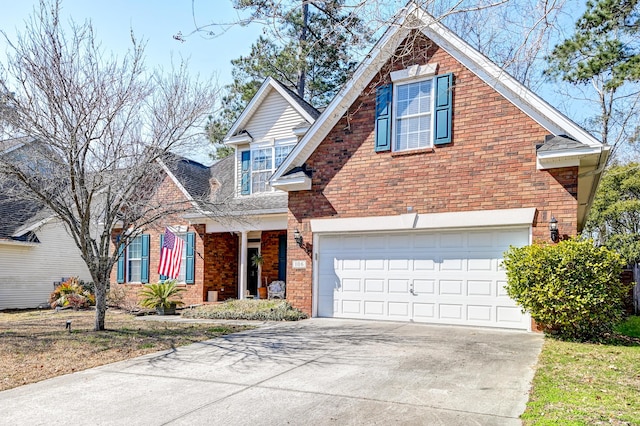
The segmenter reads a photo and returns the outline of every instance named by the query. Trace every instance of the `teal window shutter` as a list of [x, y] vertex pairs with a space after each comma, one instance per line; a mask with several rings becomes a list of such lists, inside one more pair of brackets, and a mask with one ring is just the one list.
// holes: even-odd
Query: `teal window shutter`
[[452, 120], [452, 89], [453, 73], [441, 75], [435, 77], [436, 83], [435, 116], [434, 145], [446, 144], [451, 142]]
[[185, 283], [188, 284], [194, 284], [195, 280], [195, 232], [188, 232], [186, 235], [186, 248], [185, 246], [186, 254], [186, 260]]
[[278, 280], [286, 281], [286, 275], [287, 253], [287, 240], [286, 235], [279, 235], [278, 262]]
[[251, 182], [250, 177], [250, 151], [242, 151], [241, 154], [241, 194], [246, 195], [250, 194], [250, 186]]
[[393, 86], [390, 84], [381, 86], [376, 89], [375, 140], [375, 151], [378, 152], [389, 151], [391, 148], [391, 112], [392, 92]]
[[[161, 255], [162, 248], [164, 241], [164, 234], [160, 234], [160, 253]], [[161, 274], [159, 277], [160, 282], [161, 281], [165, 281], [167, 278], [167, 276]], [[159, 270], [159, 267], [158, 268]]]
[[125, 282], [125, 248], [124, 244], [120, 244], [118, 250], [118, 254], [119, 256], [117, 262], [117, 283], [121, 284]]
[[141, 235], [142, 241], [141, 267], [141, 283], [149, 283], [149, 253], [150, 239], [150, 235], [146, 234]]

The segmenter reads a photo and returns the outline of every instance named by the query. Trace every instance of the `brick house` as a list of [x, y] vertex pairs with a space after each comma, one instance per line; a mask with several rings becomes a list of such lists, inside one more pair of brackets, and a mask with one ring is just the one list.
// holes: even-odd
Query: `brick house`
[[[185, 212], [154, 222], [124, 249], [111, 275], [111, 282], [120, 284], [133, 297], [144, 284], [162, 280], [157, 272], [163, 235], [166, 226], [186, 242], [178, 282], [187, 289], [182, 299], [185, 304], [198, 304], [208, 301], [208, 291], [218, 291], [218, 300], [256, 296], [259, 287], [276, 280], [286, 281], [287, 194], [276, 190], [268, 184], [268, 179], [319, 115], [319, 112], [276, 80], [268, 78], [230, 130], [224, 142], [234, 148], [234, 154], [208, 167], [184, 158], [178, 158], [163, 165], [165, 175], [153, 197], [174, 203], [185, 203]], [[253, 264], [252, 259], [258, 253], [264, 261], [260, 267]], [[118, 235], [123, 230], [115, 230], [113, 235]]]
[[315, 316], [423, 322], [529, 329], [532, 322], [504, 292], [505, 273], [500, 266], [502, 254], [510, 245], [519, 246], [550, 239], [549, 222], [555, 217], [561, 237], [576, 235], [583, 227], [608, 154], [608, 148], [502, 70], [412, 2], [399, 15], [354, 74], [272, 176], [269, 184], [288, 193], [287, 299], [297, 307]]

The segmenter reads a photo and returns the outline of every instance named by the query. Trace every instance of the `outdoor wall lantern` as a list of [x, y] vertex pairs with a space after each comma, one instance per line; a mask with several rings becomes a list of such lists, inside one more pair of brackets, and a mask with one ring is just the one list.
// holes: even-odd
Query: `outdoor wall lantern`
[[557, 243], [559, 240], [558, 222], [555, 217], [552, 216], [552, 217], [549, 223], [550, 239], [551, 237], [552, 242]]
[[301, 234], [298, 229], [295, 229], [294, 234], [294, 239], [298, 246], [302, 248], [303, 246], [303, 238]]

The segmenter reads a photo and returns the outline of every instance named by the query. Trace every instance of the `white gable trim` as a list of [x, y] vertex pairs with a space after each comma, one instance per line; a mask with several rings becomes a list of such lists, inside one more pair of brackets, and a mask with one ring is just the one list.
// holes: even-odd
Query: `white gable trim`
[[25, 225], [17, 230], [12, 234], [12, 237], [19, 237], [29, 232], [33, 232], [53, 219], [55, 215], [50, 216], [33, 223], [29, 225]]
[[593, 148], [602, 149], [603, 145], [594, 137], [516, 80], [503, 70], [419, 7], [413, 2], [400, 11], [396, 18], [369, 54], [357, 69], [351, 79], [338, 94], [294, 150], [275, 172], [270, 181], [271, 185], [277, 185], [277, 181], [291, 168], [302, 165], [341, 118], [380, 68], [395, 52], [400, 43], [406, 36], [411, 28], [418, 28], [418, 22], [407, 26], [403, 25], [409, 16], [419, 21], [422, 33], [429, 38], [517, 107], [551, 133], [556, 134], [567, 134], [579, 141]]
[[193, 205], [196, 206], [192, 197], [180, 182], [177, 178], [170, 170], [162, 160], [158, 159], [158, 161], [165, 172], [186, 198], [188, 201], [192, 202]]
[[433, 41], [499, 93], [546, 129], [556, 135], [565, 133], [577, 140], [592, 147], [601, 147], [601, 143], [589, 133], [530, 90], [489, 59], [423, 10], [418, 7], [415, 12], [417, 16], [425, 24], [422, 33]]
[[243, 128], [256, 111], [271, 90], [276, 90], [308, 123], [313, 123], [315, 120], [290, 94], [276, 81], [272, 77], [266, 78], [261, 86], [242, 113], [234, 123], [227, 133], [223, 140], [223, 142], [227, 143], [232, 141], [236, 133]]

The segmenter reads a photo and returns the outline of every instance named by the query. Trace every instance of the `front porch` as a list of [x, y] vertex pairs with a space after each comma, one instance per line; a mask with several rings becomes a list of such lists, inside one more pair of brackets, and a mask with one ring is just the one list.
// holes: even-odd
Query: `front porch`
[[[203, 240], [201, 303], [209, 302], [209, 291], [217, 291], [217, 300], [253, 298], [257, 298], [259, 294], [259, 288], [264, 288], [273, 281], [286, 281], [286, 266], [287, 232], [284, 228], [273, 230], [249, 230], [230, 232], [213, 232], [205, 234]], [[261, 259], [261, 263], [253, 261]]]

